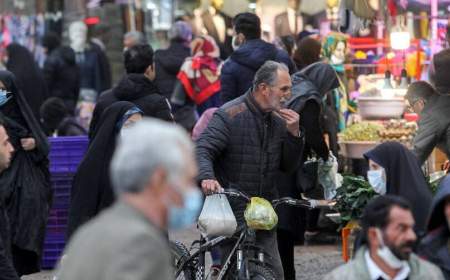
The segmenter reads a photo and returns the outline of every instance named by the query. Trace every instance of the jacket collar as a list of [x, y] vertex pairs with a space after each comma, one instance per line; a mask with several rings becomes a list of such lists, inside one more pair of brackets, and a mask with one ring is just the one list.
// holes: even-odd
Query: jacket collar
[[245, 101], [251, 112], [262, 118], [266, 118], [271, 115], [271, 112], [265, 112], [257, 102], [254, 97], [252, 88], [248, 90], [245, 95]]

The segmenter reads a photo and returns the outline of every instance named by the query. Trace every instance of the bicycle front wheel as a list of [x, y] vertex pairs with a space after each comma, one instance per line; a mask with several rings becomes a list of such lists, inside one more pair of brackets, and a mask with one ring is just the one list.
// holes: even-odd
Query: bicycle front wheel
[[[175, 273], [185, 261], [186, 260], [190, 257], [190, 254], [184, 244], [178, 241], [170, 241], [170, 247], [172, 259], [172, 263], [173, 267]], [[195, 274], [192, 268], [188, 264], [183, 267], [183, 268], [181, 272], [177, 277], [176, 275], [176, 280], [194, 280], [195, 278]]]

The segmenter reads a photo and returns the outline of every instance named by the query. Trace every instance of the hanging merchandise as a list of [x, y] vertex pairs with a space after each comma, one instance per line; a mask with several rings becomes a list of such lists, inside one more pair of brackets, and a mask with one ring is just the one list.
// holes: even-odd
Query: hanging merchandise
[[346, 4], [346, 7], [352, 11], [357, 16], [364, 19], [374, 19], [379, 8], [378, 0], [345, 0]]

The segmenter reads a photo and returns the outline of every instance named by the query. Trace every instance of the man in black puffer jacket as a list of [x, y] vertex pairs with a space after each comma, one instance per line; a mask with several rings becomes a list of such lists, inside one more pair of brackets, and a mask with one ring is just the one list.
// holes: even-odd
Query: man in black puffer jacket
[[144, 116], [157, 118], [168, 121], [173, 121], [170, 106], [166, 98], [160, 95], [159, 91], [154, 83], [155, 75], [155, 71], [153, 63], [153, 51], [150, 45], [145, 44], [141, 45], [136, 45], [126, 50], [124, 54], [125, 68], [127, 73], [115, 88], [106, 91], [100, 96], [94, 111], [89, 130], [89, 139], [92, 140], [95, 135], [97, 129], [97, 124], [103, 111], [112, 104], [118, 101], [128, 101], [134, 103], [144, 114]]
[[[280, 170], [288, 172], [296, 169], [302, 155], [304, 139], [300, 132], [299, 121], [299, 115], [291, 110], [281, 108], [282, 104], [290, 98], [292, 85], [288, 70], [285, 65], [272, 61], [268, 61], [257, 71], [253, 84], [253, 88], [244, 95], [224, 105], [216, 111], [208, 126], [197, 142], [197, 159], [199, 167], [199, 178], [204, 193], [216, 192], [223, 186], [236, 188], [251, 196], [257, 196], [272, 200], [278, 197], [275, 181], [276, 175]], [[276, 231], [260, 231], [256, 233], [257, 245], [263, 247], [268, 256], [266, 259], [275, 273], [277, 279], [283, 279], [283, 271], [277, 246]], [[243, 213], [246, 205], [241, 201], [229, 200], [239, 224], [243, 223]]]

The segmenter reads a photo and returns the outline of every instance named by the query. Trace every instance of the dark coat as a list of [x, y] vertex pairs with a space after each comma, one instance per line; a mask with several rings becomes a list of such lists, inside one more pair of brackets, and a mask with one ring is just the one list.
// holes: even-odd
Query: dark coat
[[[208, 126], [197, 141], [196, 155], [199, 168], [199, 180], [216, 179], [225, 188], [238, 188], [250, 196], [259, 196], [270, 200], [279, 197], [275, 186], [276, 174], [281, 170], [288, 172], [296, 169], [303, 150], [303, 136], [299, 138], [293, 136], [286, 130], [285, 123], [276, 113], [263, 113], [255, 101], [250, 90], [248, 93], [224, 105], [216, 111]], [[242, 218], [243, 205], [235, 206], [231, 205], [237, 213], [238, 220]]]
[[419, 128], [414, 139], [414, 154], [418, 157], [420, 164], [423, 164], [429, 156], [435, 147], [440, 148], [450, 159], [450, 116], [449, 112], [450, 104], [450, 96], [446, 95], [434, 95], [426, 102], [418, 123]]
[[255, 39], [245, 43], [234, 52], [232, 54], [229, 59], [226, 60], [222, 68], [221, 77], [221, 96], [224, 104], [242, 95], [252, 87], [253, 79], [256, 72], [267, 60], [272, 60], [286, 64], [289, 68], [290, 75], [295, 72], [295, 65], [287, 53], [283, 50], [277, 49], [274, 45], [259, 39]]
[[[0, 107], [0, 111], [3, 115], [5, 120], [5, 127], [15, 151], [9, 168], [1, 173], [0, 177], [1, 195], [1, 203], [5, 203], [10, 224], [12, 245], [25, 254], [17, 255], [13, 250], [13, 255], [16, 259], [14, 264], [19, 276], [39, 271], [48, 215], [50, 207], [51, 195], [50, 176], [48, 166], [48, 158], [49, 148], [47, 140], [25, 99], [21, 91], [16, 87], [14, 75], [6, 71], [0, 71], [0, 79], [13, 96], [7, 103]], [[21, 147], [20, 139], [28, 137], [34, 137], [36, 144], [36, 148], [30, 151], [26, 151]]]
[[48, 93], [43, 74], [42, 73], [31, 52], [26, 48], [16, 43], [13, 43], [7, 46], [8, 57], [8, 61], [6, 65], [7, 70], [14, 74], [16, 78], [17, 86], [22, 92], [27, 103], [34, 115], [34, 118], [38, 120], [40, 119], [39, 109], [42, 104], [48, 97]]
[[177, 80], [177, 75], [185, 59], [190, 56], [190, 48], [186, 46], [181, 42], [176, 41], [172, 41], [168, 49], [164, 50], [157, 50], [154, 55], [154, 58], [156, 73], [155, 83], [159, 90], [161, 94], [170, 100]]
[[80, 71], [75, 59], [75, 52], [69, 47], [61, 47], [52, 51], [45, 61], [43, 70], [44, 76], [49, 92], [49, 97], [58, 97], [63, 100], [68, 110], [73, 114], [77, 103], [80, 89]]
[[415, 229], [417, 236], [422, 237], [426, 233], [427, 221], [432, 199], [431, 191], [419, 164], [414, 154], [401, 144], [397, 142], [386, 142], [378, 146], [364, 154], [366, 159], [370, 159], [385, 169], [386, 173], [386, 182], [387, 194], [400, 196], [407, 200], [411, 205], [415, 223]]
[[135, 106], [132, 102], [117, 102], [104, 111], [99, 122], [99, 128], [78, 168], [73, 181], [71, 193], [71, 200], [69, 210], [67, 236], [70, 238], [77, 228], [99, 213], [103, 209], [111, 205], [114, 200], [110, 179], [109, 168], [112, 157], [115, 150], [117, 136], [121, 128], [118, 123], [121, 123], [126, 112]]
[[448, 175], [440, 185], [439, 189], [434, 198], [432, 203], [430, 217], [429, 215], [428, 229], [429, 233], [427, 235], [422, 241], [419, 247], [419, 255], [420, 255], [429, 261], [440, 267], [446, 279], [450, 280], [450, 250], [449, 246], [450, 242], [450, 229], [444, 213], [444, 207], [446, 199], [450, 196], [450, 178]]
[[[292, 97], [288, 102], [287, 107], [293, 110], [300, 114], [300, 126], [305, 130], [305, 147], [301, 161], [299, 163], [301, 167], [306, 160], [313, 152], [318, 156], [326, 160], [328, 159], [329, 151], [324, 139], [321, 120], [321, 116], [323, 116], [323, 103], [322, 99], [327, 92], [339, 86], [338, 78], [332, 67], [324, 63], [314, 63], [303, 69], [292, 76]], [[307, 186], [300, 187], [305, 183], [300, 178], [304, 178], [303, 171], [300, 167], [295, 174], [288, 174], [281, 172], [277, 181], [277, 186], [281, 197], [287, 196], [296, 198], [300, 198], [300, 195]], [[279, 220], [279, 227], [292, 233], [298, 233], [300, 226], [299, 214], [305, 211], [302, 209], [298, 209], [285, 205], [280, 205], [277, 209]]]
[[77, 63], [80, 69], [80, 87], [95, 90], [98, 94], [106, 90], [111, 87], [111, 78], [110, 67], [109, 62], [105, 54], [98, 45], [90, 43], [82, 53], [76, 53], [76, 57]]
[[133, 103], [143, 112], [144, 116], [157, 118], [168, 121], [173, 121], [173, 119], [170, 106], [166, 98], [160, 95], [158, 90], [154, 83], [152, 82], [142, 74], [127, 74], [116, 87], [103, 93], [99, 98], [98, 102], [94, 110], [89, 132], [89, 138], [91, 141], [98, 128], [98, 124], [100, 117], [104, 110], [114, 103], [120, 101], [127, 101]]

